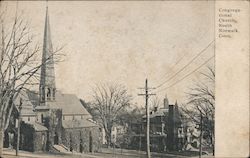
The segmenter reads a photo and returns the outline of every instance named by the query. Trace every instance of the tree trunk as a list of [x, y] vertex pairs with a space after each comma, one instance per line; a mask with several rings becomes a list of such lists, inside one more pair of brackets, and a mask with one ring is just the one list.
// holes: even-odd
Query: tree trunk
[[3, 128], [0, 128], [0, 158], [4, 157], [3, 156], [3, 144], [4, 132]]
[[112, 138], [112, 128], [109, 128], [105, 130], [105, 134], [107, 136], [105, 136], [107, 141], [107, 145], [109, 149], [111, 146], [112, 140], [111, 136]]
[[110, 148], [112, 144], [112, 142], [111, 133], [108, 133], [107, 144], [108, 144], [108, 148]]
[[111, 137], [109, 133], [107, 131], [106, 129], [105, 136], [107, 142], [107, 146], [109, 149], [111, 145], [111, 141], [110, 137]]

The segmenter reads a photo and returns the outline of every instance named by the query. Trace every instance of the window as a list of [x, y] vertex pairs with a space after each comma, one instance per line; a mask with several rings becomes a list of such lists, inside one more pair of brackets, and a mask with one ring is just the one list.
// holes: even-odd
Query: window
[[41, 122], [44, 123], [44, 118], [42, 113], [41, 116]]
[[56, 90], [57, 89], [53, 88], [53, 100], [55, 100], [55, 96]]
[[44, 89], [45, 91], [44, 87], [40, 88], [42, 89], [41, 92], [42, 90], [41, 95], [41, 101], [44, 101], [45, 99], [45, 94]]
[[28, 121], [30, 121], [30, 117], [28, 117]]
[[51, 92], [50, 88], [47, 88], [47, 99], [50, 100], [51, 96]]

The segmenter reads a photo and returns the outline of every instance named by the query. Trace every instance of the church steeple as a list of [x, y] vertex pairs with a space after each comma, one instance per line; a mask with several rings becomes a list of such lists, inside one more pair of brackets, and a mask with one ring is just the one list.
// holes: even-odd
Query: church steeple
[[169, 108], [169, 101], [166, 93], [164, 100], [164, 108], [167, 109]]
[[53, 54], [53, 50], [51, 36], [48, 11], [48, 6], [46, 6], [46, 12], [45, 23], [43, 44], [42, 63], [41, 70], [40, 85], [39, 90], [40, 104], [43, 105], [44, 105], [45, 102], [55, 100], [55, 94], [56, 90], [55, 79], [54, 65]]
[[175, 106], [178, 106], [177, 99], [175, 102]]

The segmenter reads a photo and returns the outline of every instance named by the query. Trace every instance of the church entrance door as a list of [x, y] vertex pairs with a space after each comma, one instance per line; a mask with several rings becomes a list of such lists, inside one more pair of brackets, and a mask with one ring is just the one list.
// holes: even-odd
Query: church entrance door
[[58, 140], [58, 134], [56, 132], [54, 138], [54, 143], [55, 145], [59, 144], [59, 140], [58, 142], [59, 138]]
[[80, 139], [80, 152], [83, 153], [83, 141], [84, 140]]

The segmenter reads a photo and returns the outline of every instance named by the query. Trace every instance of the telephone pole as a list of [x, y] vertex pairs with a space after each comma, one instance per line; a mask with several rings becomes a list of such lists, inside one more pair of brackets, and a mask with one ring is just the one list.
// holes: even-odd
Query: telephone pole
[[146, 136], [147, 140], [147, 157], [150, 158], [151, 158], [150, 151], [150, 133], [149, 135], [150, 122], [149, 111], [148, 100], [149, 96], [153, 95], [157, 95], [155, 94], [150, 94], [148, 93], [149, 89], [156, 89], [154, 88], [149, 88], [148, 85], [148, 81], [146, 78], [145, 82], [145, 86], [144, 88], [140, 88], [140, 89], [144, 89], [145, 90], [145, 94], [137, 94], [140, 96], [145, 96], [145, 104], [147, 120], [146, 122], [147, 122]]

